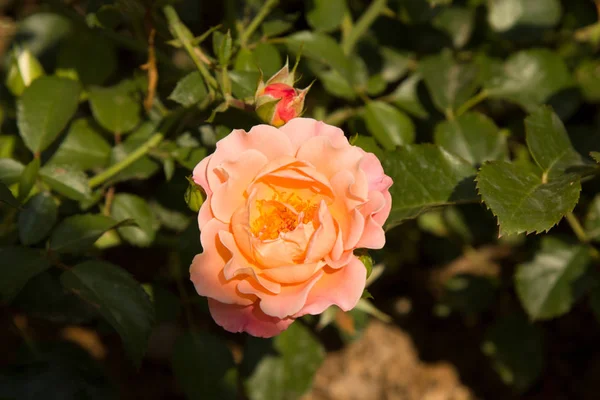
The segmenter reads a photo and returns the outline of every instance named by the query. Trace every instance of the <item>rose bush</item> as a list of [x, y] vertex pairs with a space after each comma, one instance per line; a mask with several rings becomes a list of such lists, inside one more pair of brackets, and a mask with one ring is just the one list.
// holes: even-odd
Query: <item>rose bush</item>
[[286, 329], [297, 318], [306, 314], [319, 314], [333, 304], [348, 312], [356, 305], [365, 288], [366, 268], [352, 252], [357, 248], [380, 249], [385, 243], [383, 225], [391, 210], [391, 197], [388, 190], [392, 183], [375, 155], [350, 144], [341, 129], [312, 119], [298, 117], [279, 129], [266, 125], [255, 126], [248, 132], [236, 129], [219, 142], [214, 153], [201, 161], [194, 170], [193, 179], [208, 195], [197, 216], [204, 252], [195, 257], [190, 268], [191, 278], [199, 294], [209, 298], [209, 309], [217, 324], [232, 332], [245, 331], [256, 336], [271, 337]]

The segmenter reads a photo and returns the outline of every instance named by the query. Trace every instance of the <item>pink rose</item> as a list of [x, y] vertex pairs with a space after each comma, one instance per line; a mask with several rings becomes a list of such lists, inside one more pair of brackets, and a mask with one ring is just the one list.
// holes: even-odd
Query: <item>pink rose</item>
[[199, 212], [198, 220], [204, 252], [195, 257], [190, 268], [191, 278], [198, 293], [208, 297], [210, 312], [217, 324], [232, 332], [247, 332], [255, 336], [271, 337], [286, 329], [295, 319], [306, 314], [319, 314], [333, 304], [345, 311], [352, 309], [360, 299], [365, 285], [366, 269], [353, 253], [356, 248], [378, 249], [384, 247], [385, 237], [382, 227], [391, 210], [391, 178], [385, 175], [380, 162], [375, 155], [350, 144], [340, 129], [312, 119], [296, 117], [279, 129], [266, 125], [255, 126], [249, 132], [235, 130], [218, 142], [215, 152], [201, 161], [194, 169], [193, 180], [206, 191], [207, 197]]

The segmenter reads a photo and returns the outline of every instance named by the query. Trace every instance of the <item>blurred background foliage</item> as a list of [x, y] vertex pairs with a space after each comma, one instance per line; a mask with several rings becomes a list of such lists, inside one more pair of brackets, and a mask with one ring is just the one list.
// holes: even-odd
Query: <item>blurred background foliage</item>
[[[372, 347], [383, 346], [383, 337], [364, 334], [376, 319], [410, 336], [410, 348], [425, 362], [449, 361], [466, 390], [459, 393], [442, 392], [440, 399], [596, 399], [600, 369], [600, 293], [597, 244], [600, 239], [600, 187], [597, 180], [600, 145], [600, 40], [599, 3], [591, 0], [229, 0], [208, 2], [191, 0], [0, 0], [0, 327], [0, 399], [83, 399], [140, 398], [239, 399], [426, 398], [422, 392], [394, 388], [390, 393], [353, 391], [343, 397], [328, 392], [328, 380], [319, 383], [319, 391], [309, 391], [323, 362], [368, 338]], [[348, 314], [331, 309], [319, 317], [306, 317], [272, 340], [229, 334], [212, 323], [205, 299], [196, 295], [187, 273], [192, 257], [201, 251], [195, 215], [188, 207], [198, 194], [187, 186], [191, 170], [230, 130], [258, 124], [251, 105], [261, 72], [266, 78], [299, 58], [300, 88], [315, 82], [307, 99], [305, 115], [342, 127], [354, 144], [378, 155], [395, 182], [385, 250], [371, 252], [373, 268], [368, 290], [373, 295]], [[360, 354], [360, 362], [372, 369], [385, 368], [372, 350]]]

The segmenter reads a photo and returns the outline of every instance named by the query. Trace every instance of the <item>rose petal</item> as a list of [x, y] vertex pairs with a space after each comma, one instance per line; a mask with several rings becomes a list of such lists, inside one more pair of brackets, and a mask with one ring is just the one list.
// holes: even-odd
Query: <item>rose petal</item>
[[364, 152], [353, 146], [349, 146], [348, 144], [336, 146], [328, 136], [318, 136], [310, 139], [300, 146], [296, 155], [298, 159], [310, 162], [319, 172], [330, 178], [338, 172], [344, 170], [355, 170], [358, 165], [359, 161], [363, 158]]
[[313, 263], [288, 265], [279, 267], [266, 269], [261, 272], [262, 275], [282, 284], [298, 284], [306, 281], [325, 265], [325, 262], [321, 261]]
[[215, 217], [228, 224], [234, 211], [244, 204], [246, 200], [244, 193], [258, 172], [266, 165], [268, 161], [265, 155], [258, 151], [252, 149], [242, 152], [235, 161], [226, 161], [219, 165], [215, 170], [216, 173], [227, 177], [224, 182], [213, 188], [214, 192], [210, 204]]
[[306, 302], [308, 294], [317, 281], [320, 279], [323, 274], [322, 270], [316, 273], [310, 280], [296, 285], [288, 285], [282, 286], [282, 291], [278, 294], [271, 294], [262, 290], [257, 286], [248, 281], [240, 281], [237, 288], [242, 294], [255, 295], [260, 299], [259, 307], [266, 314], [278, 318], [285, 318], [298, 312], [302, 309]]
[[362, 295], [366, 281], [366, 268], [354, 255], [347, 266], [336, 270], [325, 268], [322, 270], [324, 273], [317, 283], [313, 287], [308, 295], [305, 305], [294, 317], [298, 317], [306, 314], [310, 314], [314, 315], [319, 314], [332, 305], [336, 305], [344, 311], [348, 311], [355, 307]]
[[332, 143], [338, 146], [342, 146], [344, 143], [348, 143], [343, 131], [339, 128], [310, 118], [295, 118], [279, 129], [280, 131], [288, 136], [295, 150], [296, 150], [309, 139], [316, 136], [324, 136], [330, 138]]
[[377, 191], [382, 192], [390, 188], [393, 182], [391, 178], [385, 174], [380, 161], [373, 153], [366, 153], [360, 163], [360, 167], [366, 174], [368, 182], [369, 191]]
[[294, 319], [290, 318], [282, 319], [275, 318], [264, 314], [256, 304], [252, 304], [245, 306], [227, 304], [208, 298], [208, 304], [211, 315], [217, 324], [230, 332], [236, 333], [241, 332], [246, 332], [257, 337], [269, 338], [275, 336], [288, 328]]
[[319, 209], [316, 218], [318, 222], [318, 227], [312, 236], [308, 244], [305, 260], [303, 261], [310, 263], [323, 259], [323, 257], [331, 251], [336, 241], [336, 227], [330, 212], [325, 202], [326, 201], [321, 201]]
[[235, 161], [242, 152], [251, 149], [257, 150], [263, 154], [270, 160], [274, 159], [287, 155], [293, 155], [294, 151], [291, 143], [286, 135], [282, 135], [279, 130], [271, 126], [265, 124], [254, 126], [248, 133], [240, 129], [234, 130], [224, 138], [217, 142], [216, 149], [209, 162], [207, 168], [207, 179], [211, 188], [216, 187], [219, 183], [219, 179], [213, 171], [216, 167], [227, 161]]
[[231, 257], [231, 253], [227, 249], [221, 242], [218, 235], [219, 231], [228, 229], [228, 226], [215, 219], [213, 219], [205, 225], [200, 236], [204, 252], [195, 256], [190, 267], [190, 277], [199, 295], [216, 299], [223, 303], [247, 305], [251, 303], [252, 299], [245, 296], [241, 296], [236, 292], [237, 280], [228, 281], [224, 276], [223, 271], [225, 265]]

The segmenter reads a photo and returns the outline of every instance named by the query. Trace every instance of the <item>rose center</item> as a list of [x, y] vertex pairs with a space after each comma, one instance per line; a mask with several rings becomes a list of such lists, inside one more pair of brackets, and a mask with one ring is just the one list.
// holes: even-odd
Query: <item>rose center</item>
[[257, 217], [251, 222], [250, 227], [254, 236], [262, 240], [272, 240], [278, 238], [281, 233], [292, 231], [300, 224], [307, 224], [312, 221], [318, 206], [309, 200], [304, 200], [295, 193], [288, 194], [284, 193], [275, 193], [272, 200], [256, 200], [256, 205], [258, 213]]

